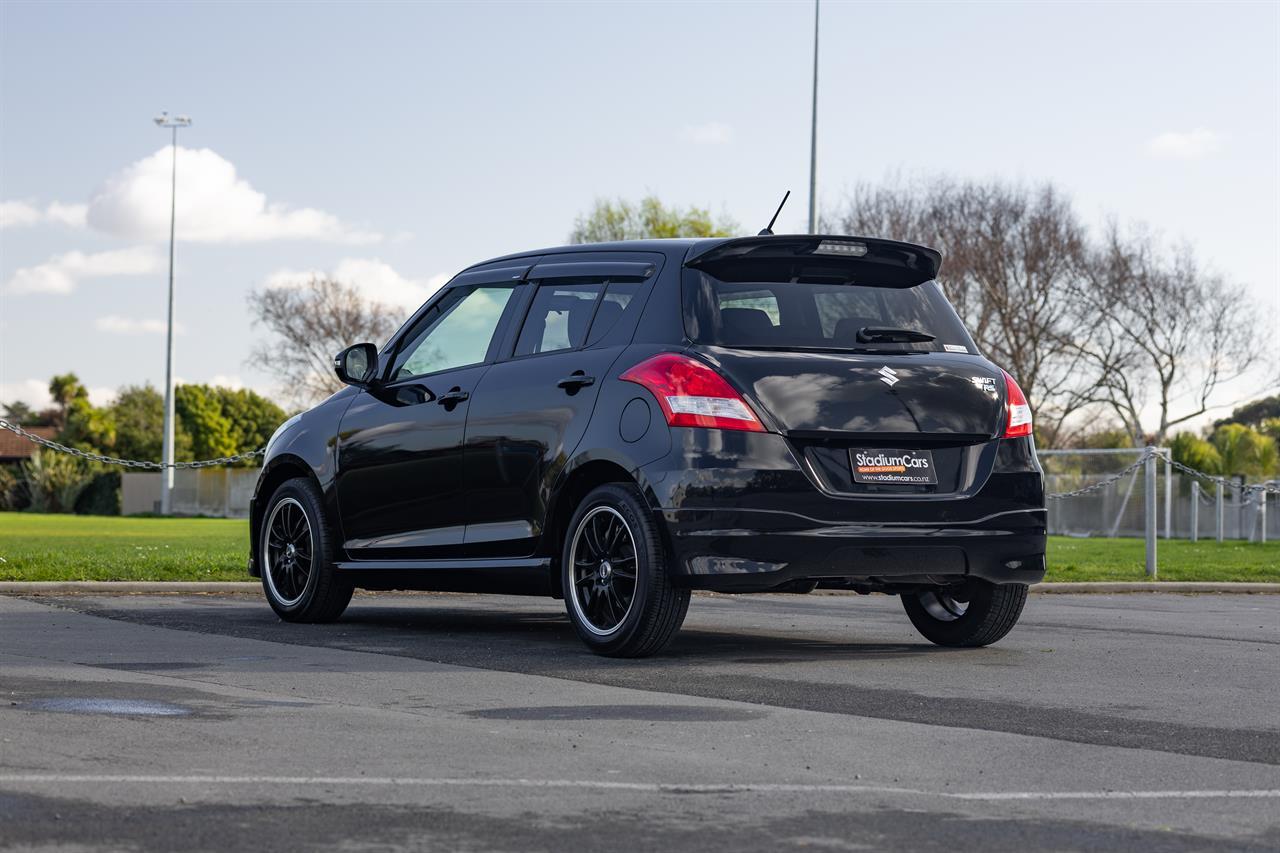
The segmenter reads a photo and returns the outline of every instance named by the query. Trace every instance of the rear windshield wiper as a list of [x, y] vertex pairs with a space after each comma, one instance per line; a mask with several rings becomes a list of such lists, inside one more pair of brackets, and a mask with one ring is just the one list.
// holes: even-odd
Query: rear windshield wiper
[[857, 341], [861, 343], [921, 343], [933, 341], [936, 337], [931, 334], [911, 329], [880, 327], [863, 327], [857, 331]]

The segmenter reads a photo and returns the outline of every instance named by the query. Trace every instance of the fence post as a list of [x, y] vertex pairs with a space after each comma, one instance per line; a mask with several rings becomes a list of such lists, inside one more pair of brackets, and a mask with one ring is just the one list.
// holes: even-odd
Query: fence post
[[1157, 573], [1157, 502], [1156, 489], [1157, 485], [1156, 450], [1153, 446], [1146, 446], [1144, 463], [1145, 475], [1144, 512], [1146, 573], [1150, 578], [1155, 578]]
[[1216, 485], [1216, 501], [1215, 505], [1216, 519], [1216, 540], [1220, 543], [1224, 541], [1224, 483], [1220, 478]]
[[1171, 539], [1173, 534], [1172, 516], [1173, 474], [1171, 452], [1164, 456], [1165, 470], [1164, 521], [1164, 539]]
[[1267, 529], [1266, 506], [1268, 495], [1266, 489], [1257, 489], [1258, 501], [1258, 508], [1257, 512], [1259, 525], [1259, 543], [1266, 543], [1267, 539]]
[[1198, 526], [1199, 504], [1201, 488], [1199, 480], [1193, 479], [1191, 483], [1190, 528], [1189, 540], [1194, 543], [1198, 541]]

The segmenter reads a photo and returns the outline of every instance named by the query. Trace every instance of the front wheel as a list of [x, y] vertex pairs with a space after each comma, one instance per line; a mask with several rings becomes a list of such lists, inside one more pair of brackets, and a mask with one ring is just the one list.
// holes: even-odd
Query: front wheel
[[903, 605], [912, 623], [924, 637], [937, 645], [963, 647], [978, 647], [991, 644], [1001, 639], [1014, 627], [1025, 605], [1028, 587], [1024, 584], [993, 584], [977, 580], [958, 585], [924, 587], [914, 592], [901, 594]]
[[634, 486], [609, 483], [590, 492], [577, 509], [567, 529], [561, 560], [562, 588], [568, 614], [581, 639], [594, 653], [616, 657], [644, 657], [663, 649], [684, 620], [690, 598], [689, 590], [674, 589], [667, 575], [665, 555], [657, 524]]
[[335, 569], [336, 537], [326, 521], [318, 488], [309, 480], [300, 478], [287, 481], [278, 488], [268, 501], [259, 533], [260, 561], [264, 592], [271, 607], [281, 619], [291, 622], [328, 622], [337, 619], [347, 607], [353, 594], [353, 584]]

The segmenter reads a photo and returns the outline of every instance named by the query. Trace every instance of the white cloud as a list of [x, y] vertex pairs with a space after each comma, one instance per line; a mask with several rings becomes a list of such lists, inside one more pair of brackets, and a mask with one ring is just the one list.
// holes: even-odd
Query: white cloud
[[[9, 403], [20, 401], [25, 403], [38, 412], [53, 405], [52, 399], [49, 394], [49, 380], [28, 379], [20, 382], [0, 384], [0, 402]], [[104, 406], [113, 402], [118, 395], [115, 389], [103, 387], [88, 388], [90, 402], [96, 406]]]
[[6, 285], [7, 291], [13, 293], [50, 293], [65, 294], [73, 292], [81, 279], [110, 276], [147, 274], [163, 269], [160, 254], [152, 247], [135, 247], [87, 254], [76, 250], [58, 255], [40, 265], [18, 269]]
[[48, 380], [28, 379], [24, 381], [0, 384], [0, 402], [7, 403], [22, 402], [38, 411], [52, 405], [52, 400], [48, 391]]
[[402, 275], [388, 264], [378, 259], [348, 258], [341, 260], [331, 271], [280, 269], [266, 278], [263, 284], [268, 288], [295, 286], [313, 277], [326, 276], [356, 289], [368, 298], [402, 309], [413, 310], [419, 307], [449, 279], [448, 274], [438, 274], [425, 279], [411, 279]]
[[217, 374], [209, 378], [207, 384], [214, 386], [227, 388], [233, 390], [241, 390], [247, 387], [239, 375], [229, 375]]
[[697, 145], [721, 145], [730, 143], [734, 135], [732, 127], [722, 122], [714, 121], [702, 124], [685, 126], [681, 132], [682, 138]]
[[1219, 133], [1203, 128], [1198, 128], [1185, 132], [1172, 131], [1159, 134], [1147, 142], [1146, 150], [1152, 156], [1171, 159], [1195, 159], [1216, 153], [1222, 149], [1225, 137]]
[[90, 402], [92, 405], [100, 407], [109, 405], [115, 401], [118, 396], [118, 390], [106, 387], [91, 387], [87, 389]]
[[32, 203], [15, 200], [0, 202], [0, 229], [49, 223], [66, 225], [73, 227], [83, 227], [86, 222], [87, 205], [52, 202], [42, 209]]
[[[313, 208], [294, 208], [268, 199], [237, 174], [235, 166], [212, 150], [178, 148], [176, 233], [180, 241], [215, 243], [254, 242], [285, 239], [314, 240], [359, 244], [381, 241], [381, 234], [355, 229], [329, 213]], [[94, 229], [129, 239], [164, 241], [169, 234], [172, 152], [166, 147], [111, 176], [93, 195], [88, 206], [87, 221]]]
[[[143, 319], [127, 317], [116, 315], [99, 316], [95, 321], [95, 327], [99, 330], [107, 333], [124, 335], [157, 334], [162, 335], [166, 333], [166, 321], [158, 319]], [[179, 323], [175, 322], [174, 327], [175, 334], [185, 334], [185, 328]]]

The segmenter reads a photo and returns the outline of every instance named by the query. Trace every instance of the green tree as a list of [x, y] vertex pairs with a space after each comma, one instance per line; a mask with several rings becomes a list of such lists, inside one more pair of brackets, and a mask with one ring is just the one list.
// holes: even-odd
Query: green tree
[[280, 424], [288, 417], [281, 407], [251, 390], [217, 387], [210, 390], [218, 401], [223, 415], [230, 423], [233, 442], [237, 453], [244, 453], [263, 447]]
[[1221, 474], [1223, 461], [1217, 447], [1208, 441], [1190, 432], [1183, 431], [1176, 434], [1170, 442], [1171, 453], [1175, 461], [1208, 474]]
[[98, 452], [109, 452], [115, 447], [116, 433], [116, 426], [110, 409], [93, 406], [86, 395], [73, 398], [63, 408], [63, 424], [58, 434], [58, 439], [61, 443], [87, 451]]
[[1241, 475], [1267, 478], [1275, 473], [1277, 465], [1277, 449], [1275, 440], [1239, 423], [1230, 423], [1217, 428], [1210, 439], [1221, 457], [1221, 473], [1229, 475]]
[[1262, 429], [1267, 420], [1280, 419], [1280, 395], [1273, 395], [1249, 402], [1235, 408], [1230, 417], [1214, 422], [1214, 428], [1230, 423], [1240, 423], [1255, 429]]
[[649, 196], [636, 203], [622, 199], [612, 200], [598, 199], [591, 211], [577, 218], [569, 238], [571, 244], [658, 238], [691, 237], [729, 237], [739, 230], [737, 223], [725, 217], [714, 219], [708, 210], [694, 206], [683, 208], [666, 206], [657, 197]]
[[1272, 417], [1264, 420], [1262, 423], [1259, 431], [1268, 436], [1280, 446], [1280, 417]]
[[203, 385], [185, 385], [177, 387], [175, 404], [182, 425], [190, 437], [192, 458], [204, 459], [240, 454], [263, 447], [277, 427], [286, 419], [286, 414], [280, 407], [253, 391]]
[[1134, 446], [1133, 438], [1129, 431], [1121, 427], [1108, 427], [1089, 432], [1083, 435], [1080, 440], [1080, 444], [1083, 448], [1096, 449], [1130, 448]]
[[204, 385], [182, 385], [175, 388], [175, 406], [176, 414], [183, 424], [191, 438], [191, 451], [196, 459], [208, 459], [233, 455], [237, 452], [230, 420], [223, 413], [221, 404], [212, 388]]
[[[148, 461], [158, 461], [162, 458], [164, 397], [148, 383], [142, 386], [128, 386], [121, 389], [117, 397], [110, 407], [116, 431], [113, 453], [124, 458]], [[177, 418], [175, 425], [175, 460], [193, 460], [191, 439], [182, 420]]]
[[30, 508], [37, 512], [70, 512], [74, 510], [76, 500], [97, 473], [97, 468], [79, 459], [55, 451], [39, 450], [23, 464], [23, 476], [31, 501]]
[[3, 405], [3, 418], [11, 423], [18, 425], [26, 425], [34, 423], [36, 416], [36, 412], [26, 403], [19, 400]]
[[88, 391], [73, 372], [55, 376], [51, 379], [49, 386], [49, 393], [55, 404], [57, 413], [55, 425], [60, 429], [65, 426], [70, 405], [75, 400], [88, 400]]

